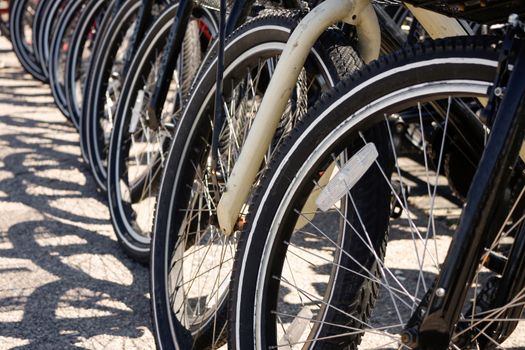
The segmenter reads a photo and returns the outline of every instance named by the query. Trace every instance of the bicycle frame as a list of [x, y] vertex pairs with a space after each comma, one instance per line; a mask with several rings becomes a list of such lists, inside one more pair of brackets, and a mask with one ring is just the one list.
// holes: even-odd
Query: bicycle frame
[[[139, 12], [134, 30], [132, 36], [132, 43], [130, 52], [124, 63], [123, 75], [126, 75], [130, 65], [131, 65], [132, 58], [140, 45], [145, 34], [151, 21], [150, 16], [155, 0], [142, 0]], [[120, 6], [123, 0], [117, 0], [113, 11], [113, 15], [116, 15], [121, 6]]]
[[[248, 197], [256, 176], [285, 108], [287, 102], [295, 85], [301, 69], [314, 43], [329, 26], [339, 22], [344, 22], [355, 26], [359, 41], [359, 52], [364, 61], [368, 63], [379, 56], [380, 43], [380, 36], [379, 24], [371, 2], [367, 0], [328, 0], [321, 3], [306, 15], [292, 34], [279, 60], [248, 135], [226, 185], [226, 190], [222, 195], [217, 207], [217, 215], [220, 228], [224, 234], [229, 235], [234, 231], [241, 210]], [[459, 20], [447, 17], [430, 11], [409, 6], [415, 17], [433, 38], [437, 38], [469, 34]]]
[[[207, 6], [205, 1], [202, 5], [200, 1], [188, 0], [180, 0], [175, 20], [170, 30], [168, 42], [163, 52], [161, 65], [159, 74], [160, 78], [156, 83], [154, 92], [147, 109], [148, 123], [151, 128], [157, 128], [159, 124], [159, 116], [167, 96], [171, 79], [177, 63], [177, 58], [180, 54], [185, 33], [185, 30], [188, 24], [193, 10], [196, 5], [200, 5]], [[225, 13], [221, 13], [222, 21], [219, 39], [219, 55], [222, 52], [225, 38], [241, 23], [243, 22], [248, 15], [255, 0], [235, 0], [233, 6], [226, 22], [226, 24], [224, 19]], [[285, 6], [297, 6], [296, 0], [284, 0]], [[221, 77], [223, 68], [219, 63], [218, 76]], [[221, 88], [218, 85], [218, 94]]]

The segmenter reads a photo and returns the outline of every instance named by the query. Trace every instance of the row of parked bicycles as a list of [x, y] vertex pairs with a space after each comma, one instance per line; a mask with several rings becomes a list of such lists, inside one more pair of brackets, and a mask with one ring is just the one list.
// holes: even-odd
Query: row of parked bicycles
[[201, 349], [227, 347], [241, 349], [524, 349], [525, 331], [519, 329], [525, 303], [525, 162], [525, 2], [516, 0], [444, 1], [294, 0], [179, 0], [10, 0], [8, 29], [15, 53], [25, 69], [37, 79], [49, 84], [57, 106], [79, 131], [82, 154], [102, 192], [106, 192], [113, 226], [119, 241], [129, 257], [150, 265], [152, 314], [157, 346], [161, 349]]

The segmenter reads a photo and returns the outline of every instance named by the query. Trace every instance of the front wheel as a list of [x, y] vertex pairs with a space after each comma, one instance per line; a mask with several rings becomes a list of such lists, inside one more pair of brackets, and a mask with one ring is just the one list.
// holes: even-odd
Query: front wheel
[[[282, 347], [291, 349], [411, 349], [401, 341], [400, 334], [438, 275], [462, 211], [462, 200], [453, 194], [454, 186], [470, 183], [489, 133], [476, 117], [494, 77], [497, 61], [496, 40], [462, 38], [425, 44], [390, 56], [366, 68], [362, 74], [337, 86], [323, 102], [314, 107], [281, 147], [278, 158], [270, 165], [250, 209], [237, 251], [231, 287], [230, 344], [239, 349], [270, 349]], [[480, 264], [449, 349], [476, 349], [494, 340], [485, 325], [500, 321], [494, 298], [499, 272]], [[505, 256], [517, 228], [509, 225], [502, 228], [485, 255], [495, 253]], [[403, 137], [410, 137], [417, 152], [401, 155], [398, 143], [400, 125], [405, 126]], [[513, 344], [524, 344], [523, 337], [518, 337]], [[463, 171], [452, 171], [460, 164]]]
[[89, 0], [83, 0], [68, 2], [63, 10], [57, 23], [57, 27], [54, 32], [50, 48], [49, 58], [48, 62], [49, 66], [49, 79], [51, 90], [55, 103], [64, 116], [70, 119], [70, 115], [68, 109], [65, 88], [66, 83], [65, 78], [67, 55], [72, 44], [71, 41], [77, 24]]
[[187, 94], [192, 80], [201, 60], [201, 48], [199, 38], [199, 28], [195, 20], [191, 20], [187, 27], [176, 69], [171, 80], [167, 98], [163, 106], [158, 128], [152, 127], [148, 124], [147, 108], [155, 88], [156, 80], [161, 79], [160, 70], [164, 48], [169, 36], [169, 31], [174, 20], [178, 5], [176, 3], [169, 6], [156, 20], [144, 38], [127, 73], [120, 95], [113, 123], [106, 126], [112, 128], [109, 146], [107, 177], [107, 187], [109, 206], [113, 227], [124, 250], [133, 258], [142, 262], [148, 261], [149, 255], [154, 212], [161, 174], [169, 143], [176, 128], [183, 97]]
[[80, 125], [82, 98], [86, 83], [88, 70], [93, 61], [92, 56], [94, 53], [96, 38], [103, 33], [105, 23], [104, 19], [107, 11], [111, 10], [103, 0], [89, 2], [81, 15], [71, 38], [70, 45], [66, 58], [64, 80], [64, 89], [68, 111], [71, 120], [77, 129], [80, 129]]
[[[236, 244], [239, 237], [238, 231], [229, 236], [223, 235], [216, 225], [216, 205], [246, 139], [278, 60], [292, 31], [298, 23], [300, 14], [296, 12], [268, 11], [242, 26], [227, 39], [224, 55], [225, 65], [221, 108], [226, 119], [219, 132], [217, 171], [213, 170], [211, 143], [214, 125], [214, 100], [216, 83], [217, 55], [210, 55], [203, 66], [179, 122], [165, 167], [157, 205], [151, 259], [153, 319], [158, 348], [218, 348], [226, 341], [226, 329], [228, 286]], [[280, 121], [278, 129], [268, 150], [266, 160], [270, 159], [280, 142], [304, 115], [309, 105], [313, 103], [344, 74], [360, 66], [360, 61], [351, 46], [342, 46], [342, 35], [338, 30], [332, 29], [325, 33], [312, 50], [306, 61]], [[239, 221], [245, 216], [242, 212]]]

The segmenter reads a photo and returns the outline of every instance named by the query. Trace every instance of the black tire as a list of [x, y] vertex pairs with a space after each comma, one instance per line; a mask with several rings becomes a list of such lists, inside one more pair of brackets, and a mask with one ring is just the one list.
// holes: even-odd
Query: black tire
[[70, 48], [67, 53], [65, 72], [65, 81], [64, 87], [69, 117], [77, 129], [80, 128], [81, 109], [83, 92], [85, 87], [86, 78], [92, 55], [95, 41], [99, 34], [104, 34], [100, 31], [104, 29], [102, 23], [109, 5], [105, 0], [90, 1], [83, 11], [81, 16], [78, 21], [70, 42]]
[[55, 32], [57, 29], [59, 19], [69, 0], [59, 0], [55, 1], [47, 1], [51, 6], [43, 10], [43, 11], [47, 10], [43, 17], [40, 27], [41, 29], [37, 33], [36, 43], [38, 48], [39, 58], [42, 71], [48, 80], [49, 78], [49, 57], [51, 42]]
[[[220, 288], [226, 286], [231, 266], [229, 257], [233, 252], [225, 252], [229, 248], [233, 249], [237, 233], [221, 241], [222, 234], [212, 225], [213, 203], [206, 205], [207, 199], [200, 195], [212, 190], [197, 171], [206, 168], [212, 125], [217, 56], [211, 54], [201, 70], [200, 77], [195, 82], [171, 147], [165, 168], [157, 205], [151, 257], [151, 294], [156, 341], [159, 348], [217, 348], [226, 341], [227, 291]], [[224, 104], [232, 108], [224, 113], [230, 118], [220, 135], [220, 179], [227, 178], [255, 114], [256, 106], [269, 81], [275, 60], [281, 52], [300, 16], [297, 12], [284, 11], [278, 12], [271, 11], [241, 26], [227, 41], [225, 52], [225, 68], [223, 96]], [[307, 60], [294, 91], [289, 108], [283, 117], [273, 147], [279, 142], [281, 136], [289, 131], [306, 110], [308, 104], [314, 101], [339, 78], [359, 66], [361, 62], [351, 47], [338, 46], [343, 42], [338, 30], [330, 30], [318, 42]], [[217, 293], [212, 288], [194, 296], [190, 287], [186, 286], [192, 300], [175, 301], [184, 293], [184, 284], [174, 270], [181, 267], [172, 262], [179, 253], [194, 259], [195, 266], [212, 266], [213, 273], [195, 274], [205, 281], [218, 281]], [[192, 218], [193, 210], [198, 208], [200, 203], [206, 208], [194, 215], [203, 221], [189, 219], [186, 226], [184, 212]], [[185, 311], [193, 309], [202, 311], [185, 317]], [[205, 261], [208, 257], [212, 260], [216, 253], [221, 261]], [[241, 94], [246, 93], [249, 101], [241, 101]], [[228, 142], [233, 138], [240, 143]], [[220, 191], [221, 179], [216, 189]], [[227, 125], [236, 125], [231, 130]], [[253, 81], [249, 73], [254, 73]], [[212, 251], [208, 251], [207, 243]]]
[[[129, 0], [127, 1], [114, 1], [104, 17], [101, 28], [101, 32], [97, 37], [94, 44], [93, 51], [88, 68], [87, 75], [82, 98], [82, 104], [80, 112], [80, 129], [79, 127], [81, 153], [86, 164], [91, 164], [91, 160], [88, 152], [87, 137], [87, 127], [91, 106], [96, 100], [93, 96], [92, 84], [103, 76], [105, 71], [100, 69], [100, 65], [101, 57], [105, 57], [110, 53], [115, 52], [117, 49], [112, 46], [114, 41], [114, 34], [118, 37], [123, 36], [122, 29], [115, 27], [122, 22], [123, 14], [129, 13], [130, 3], [138, 7], [137, 0]], [[106, 180], [101, 187], [105, 190], [106, 186]], [[111, 62], [115, 63], [115, 57], [112, 57]], [[135, 10], [136, 8], [131, 10], [132, 16]], [[100, 187], [99, 181], [95, 178], [99, 187]]]
[[[131, 30], [140, 5], [136, 0], [126, 1], [120, 12], [116, 15], [111, 28], [100, 52], [92, 66], [95, 74], [85, 92], [86, 96], [82, 119], [81, 134], [81, 148], [85, 158], [90, 165], [92, 173], [100, 189], [105, 192], [107, 188], [107, 164], [109, 152], [109, 136], [111, 132], [116, 107], [122, 86], [124, 82], [124, 75], [121, 71], [125, 65], [132, 43], [125, 39], [125, 35], [131, 35]], [[217, 25], [213, 13], [206, 9], [195, 9], [195, 14], [203, 23], [205, 27], [209, 28], [212, 36], [217, 32]], [[200, 46], [204, 49], [205, 39]]]
[[180, 65], [176, 73], [178, 79], [173, 79], [169, 95], [162, 114], [161, 126], [155, 130], [146, 126], [146, 108], [156, 80], [161, 60], [164, 47], [179, 4], [172, 4], [159, 16], [144, 38], [127, 73], [118, 103], [109, 145], [107, 190], [110, 213], [114, 230], [125, 252], [135, 260], [145, 263], [149, 257], [151, 231], [158, 176], [162, 168], [161, 161], [171, 134], [171, 125], [174, 114], [180, 106], [181, 95], [187, 94], [193, 77], [201, 59], [201, 53], [199, 41], [199, 30], [195, 22], [191, 21], [187, 29], [183, 44], [182, 54], [179, 59]]
[[9, 25], [11, 42], [16, 55], [25, 70], [35, 78], [43, 82], [48, 82], [36, 58], [32, 40], [32, 31], [33, 21], [38, 1], [32, 0], [17, 0], [10, 2], [9, 15]]
[[38, 33], [40, 33], [43, 27], [47, 13], [52, 4], [52, 1], [46, 0], [40, 0], [36, 8], [32, 26], [32, 41], [33, 45], [32, 46], [35, 59], [39, 66], [42, 65], [41, 61], [40, 46], [38, 42]]
[[74, 31], [84, 9], [88, 2], [97, 0], [80, 0], [78, 1], [72, 1], [68, 2], [62, 13], [57, 23], [57, 28], [53, 36], [51, 44], [48, 63], [49, 67], [49, 80], [53, 97], [56, 105], [65, 117], [70, 119], [65, 90], [65, 76], [67, 56], [69, 48], [72, 43], [71, 41]]
[[90, 90], [90, 86], [93, 80], [100, 74], [98, 69], [96, 67], [96, 63], [101, 52], [101, 47], [104, 45], [108, 31], [116, 16], [120, 11], [122, 7], [122, 1], [117, 1], [113, 0], [110, 4], [103, 17], [100, 25], [97, 31], [98, 32], [92, 47], [92, 52], [87, 69], [84, 85], [83, 94], [81, 97], [82, 103], [79, 107], [80, 116], [79, 117], [80, 121], [79, 125], [80, 145], [81, 153], [85, 163], [89, 165], [90, 164], [88, 155], [83, 140], [83, 119], [91, 102], [90, 98], [91, 94]]
[[[267, 170], [250, 208], [250, 212], [238, 246], [231, 285], [230, 346], [235, 349], [267, 349], [282, 341], [291, 348], [348, 349], [375, 347], [382, 343], [371, 344], [362, 335], [369, 326], [386, 327], [399, 323], [396, 312], [401, 314], [405, 323], [413, 310], [383, 306], [389, 299], [383, 291], [393, 283], [411, 297], [410, 307], [424, 292], [423, 287], [419, 292], [415, 285], [431, 285], [434, 274], [424, 272], [426, 281], [411, 278], [409, 266], [394, 271], [403, 275], [406, 282], [390, 276], [386, 268], [385, 251], [392, 241], [410, 238], [393, 227], [413, 224], [408, 213], [402, 220], [390, 218], [393, 186], [389, 185], [392, 171], [402, 173], [395, 151], [387, 115], [400, 113], [421, 100], [425, 102], [444, 97], [451, 104], [458, 103], [447, 96], [485, 96], [494, 76], [498, 57], [494, 38], [462, 38], [427, 43], [392, 55], [374, 62], [352, 80], [342, 82], [313, 108], [285, 142]], [[363, 146], [363, 142], [374, 144], [380, 155], [349, 193], [333, 201], [342, 205], [340, 210], [332, 202], [331, 210], [323, 213], [315, 206], [305, 206], [312, 191], [322, 182], [321, 178], [333, 163], [344, 155], [346, 159]], [[288, 262], [303, 279], [299, 288], [284, 265], [294, 252], [300, 252], [297, 259]], [[288, 337], [286, 332], [291, 322], [298, 319], [305, 320], [298, 338]], [[388, 263], [411, 261], [415, 251], [405, 250]], [[298, 315], [306, 307], [296, 303], [296, 294], [308, 299], [308, 312]], [[450, 115], [449, 132], [455, 133], [453, 113], [445, 109], [446, 121]], [[438, 147], [446, 158], [448, 142], [444, 135]], [[415, 206], [406, 200], [407, 192], [403, 189], [395, 200]], [[308, 266], [292, 265], [299, 259], [309, 261]], [[422, 152], [431, 153], [431, 147], [424, 140]], [[392, 327], [386, 329], [393, 337], [400, 329]], [[384, 334], [380, 329], [372, 329], [369, 333]], [[441, 159], [433, 171], [440, 173]], [[421, 210], [419, 214], [425, 224], [425, 211]], [[434, 109], [425, 110], [432, 119]], [[393, 348], [402, 343], [394, 338]], [[320, 248], [327, 254], [321, 259]], [[436, 111], [440, 104], [432, 104]], [[477, 100], [471, 99], [478, 109]]]
[[[110, 131], [102, 132], [103, 136], [96, 140], [102, 140], [102, 144], [90, 142], [92, 128], [96, 127], [90, 124], [97, 122], [93, 116], [95, 110], [104, 115], [115, 112], [119, 92], [125, 78], [121, 71], [127, 52], [130, 48], [126, 39], [130, 35], [141, 6], [141, 0], [129, 0], [124, 2], [116, 14], [111, 14], [111, 19], [102, 37], [98, 37], [95, 44], [95, 53], [92, 59], [84, 92], [82, 109], [81, 113], [80, 142], [83, 157], [90, 167], [96, 182], [101, 190], [106, 191], [107, 183], [106, 168], [107, 150], [103, 146], [109, 142]], [[92, 157], [93, 152], [104, 153], [104, 162], [102, 166], [97, 165], [101, 158]], [[115, 98], [110, 101], [114, 104], [108, 107], [103, 103], [107, 98], [106, 93]], [[99, 152], [99, 147], [103, 148]], [[103, 171], [101, 174], [100, 167]]]

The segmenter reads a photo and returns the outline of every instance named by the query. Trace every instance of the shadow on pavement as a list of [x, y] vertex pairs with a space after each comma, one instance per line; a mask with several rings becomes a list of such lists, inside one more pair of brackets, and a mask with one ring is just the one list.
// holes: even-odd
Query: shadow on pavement
[[153, 348], [149, 310], [149, 280], [147, 268], [132, 261], [122, 252], [111, 228], [104, 195], [99, 193], [86, 165], [82, 161], [79, 153], [77, 132], [60, 114], [53, 104], [48, 87], [32, 80], [18, 68], [14, 73], [14, 69], [0, 70], [0, 279], [0, 347], [36, 349], [97, 348]]

